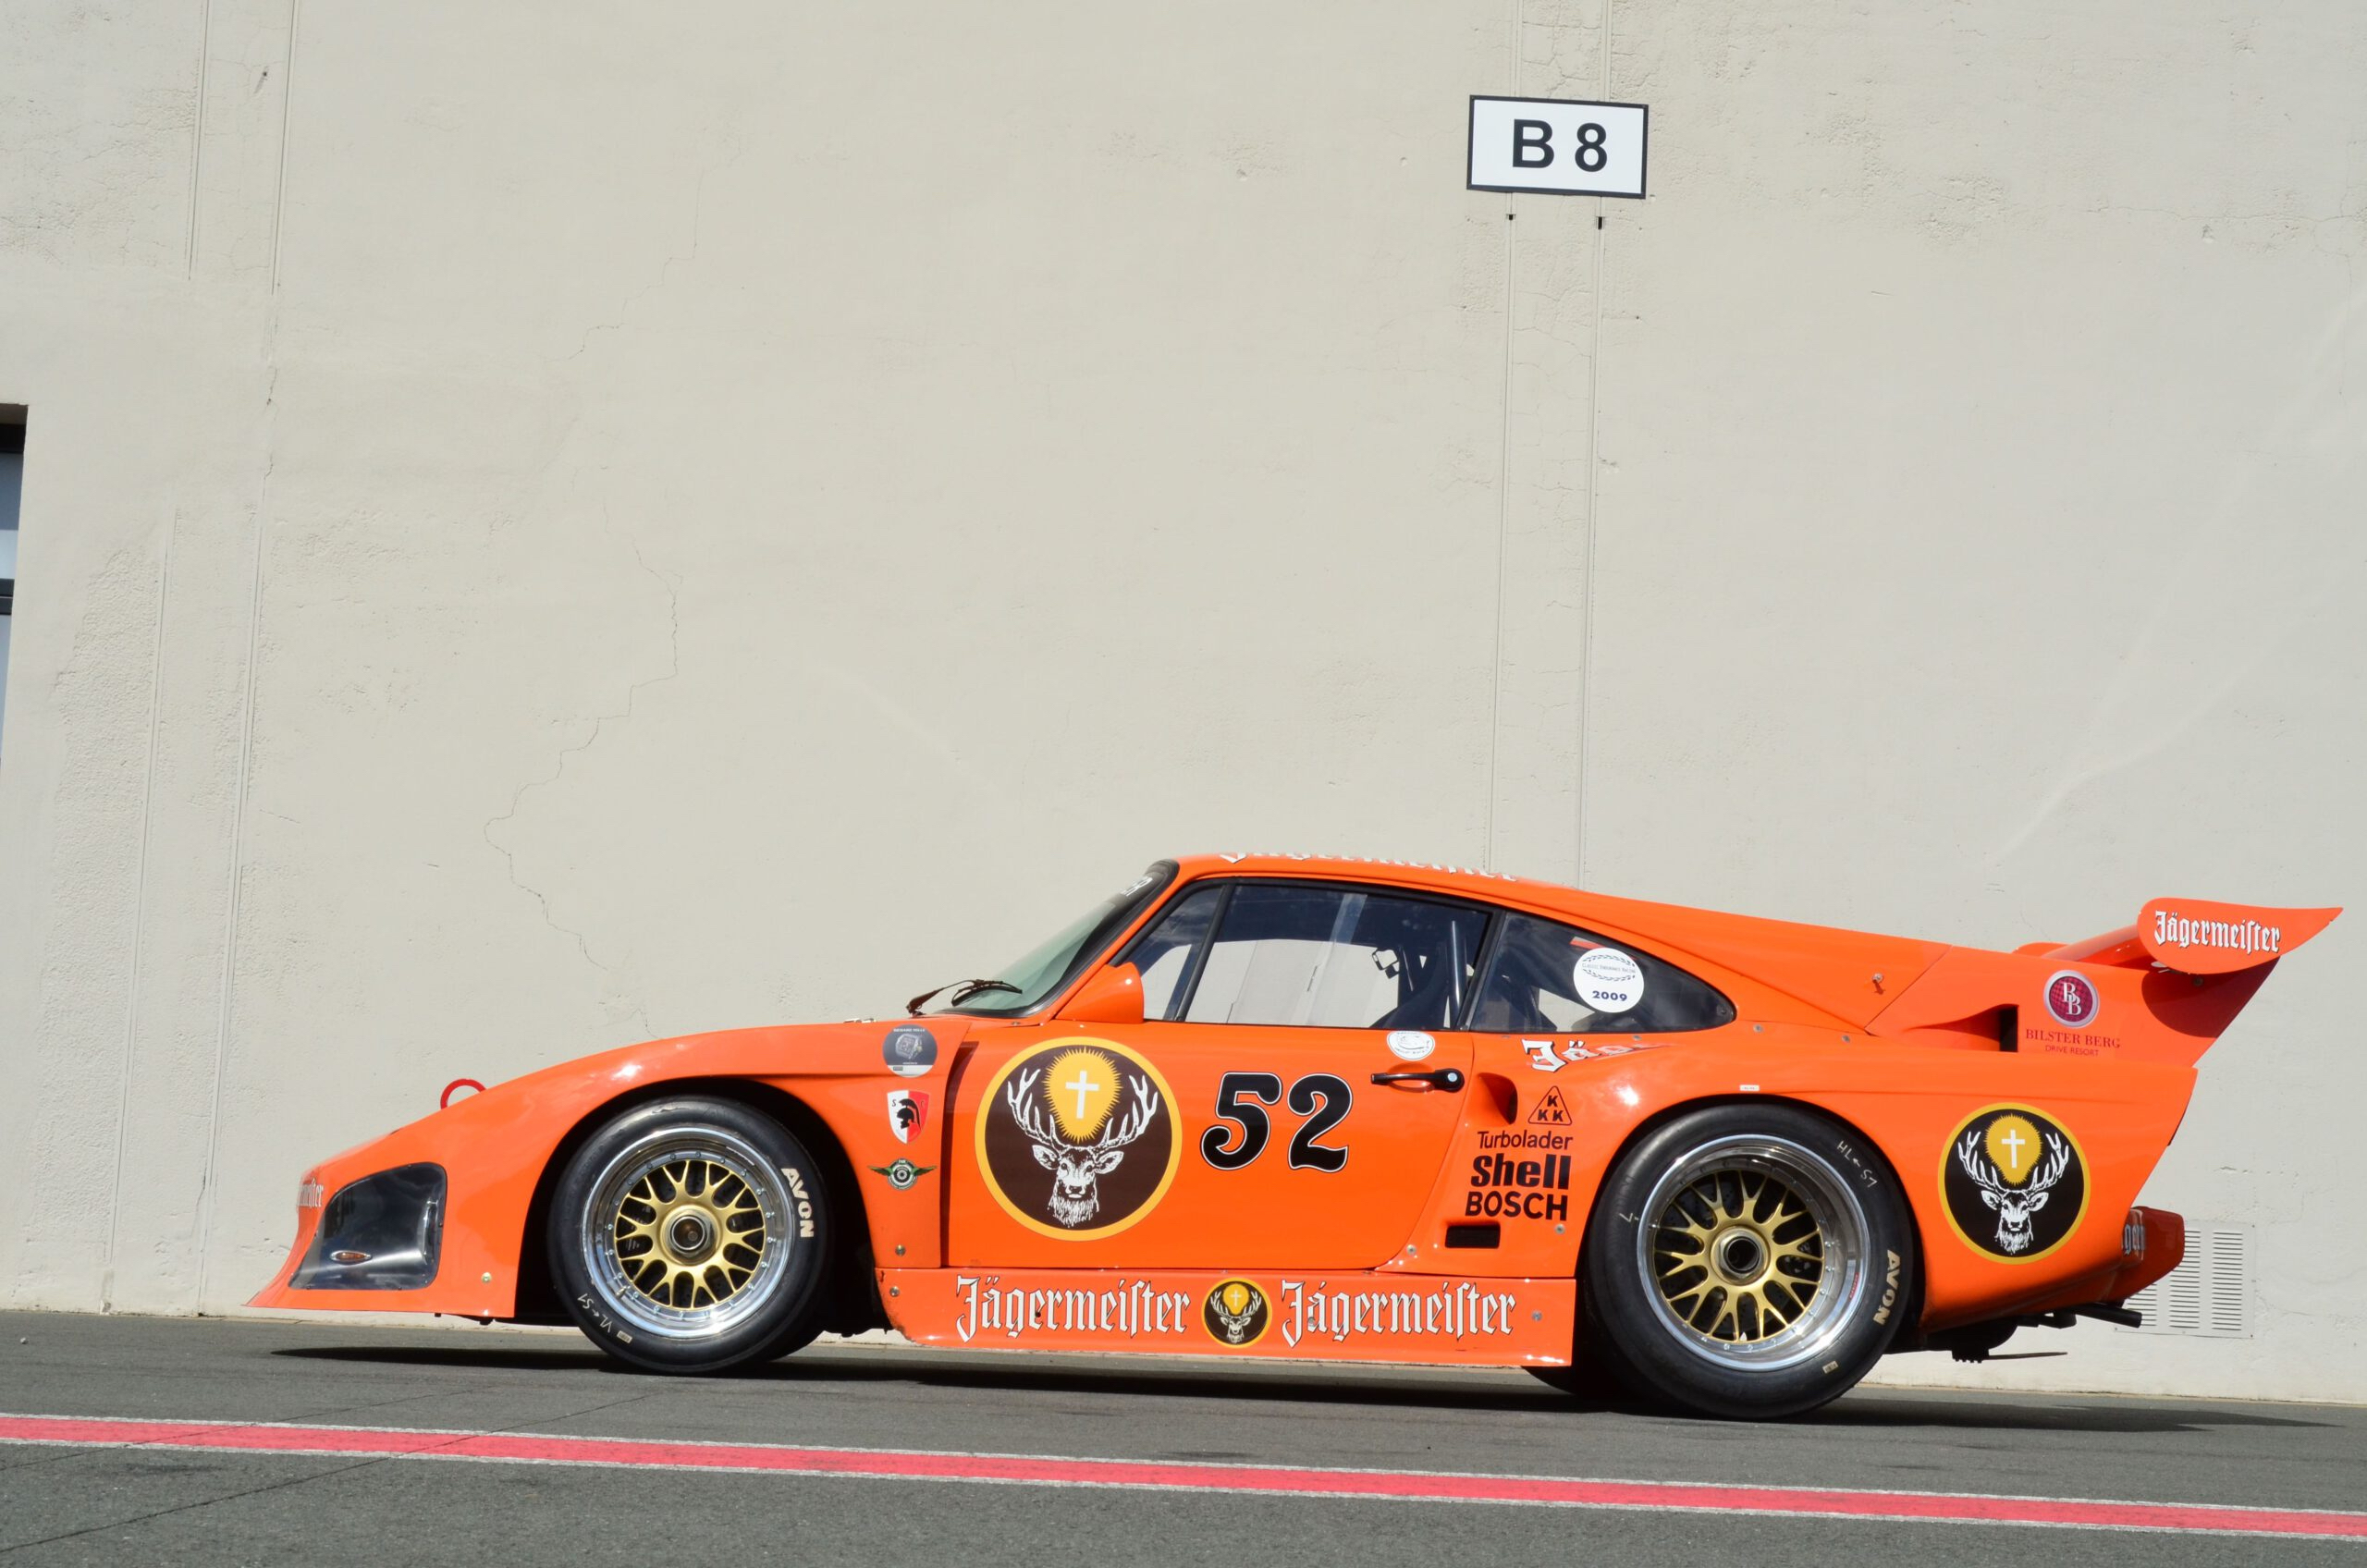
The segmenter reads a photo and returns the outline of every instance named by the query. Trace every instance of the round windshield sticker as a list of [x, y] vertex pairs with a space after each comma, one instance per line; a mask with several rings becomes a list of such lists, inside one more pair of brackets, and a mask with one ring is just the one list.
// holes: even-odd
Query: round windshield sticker
[[1171, 1185], [1183, 1146], [1175, 1127], [1172, 1092], [1157, 1068], [1138, 1053], [1114, 1041], [1073, 1036], [1021, 1051], [988, 1078], [980, 1098], [976, 1137], [978, 1163], [987, 1188], [1003, 1210], [1030, 1230], [1061, 1240], [1093, 1240], [1124, 1230], [1150, 1213]]
[[1644, 972], [1632, 957], [1614, 948], [1595, 948], [1583, 952], [1576, 962], [1575, 975], [1578, 998], [1595, 1012], [1618, 1014], [1631, 1011], [1645, 994]]
[[1270, 1308], [1265, 1293], [1253, 1281], [1230, 1278], [1211, 1288], [1204, 1301], [1203, 1322], [1205, 1329], [1218, 1343], [1230, 1347], [1244, 1347], [1256, 1343], [1270, 1327]]
[[1430, 1034], [1417, 1031], [1393, 1031], [1387, 1035], [1387, 1045], [1392, 1053], [1402, 1060], [1417, 1061], [1429, 1057], [1435, 1048], [1435, 1039]]
[[927, 1073], [937, 1061], [937, 1044], [931, 1032], [924, 1026], [905, 1024], [892, 1027], [884, 1037], [882, 1047], [883, 1061], [889, 1070], [900, 1076], [914, 1077]]
[[2053, 1252], [2074, 1233], [2085, 1213], [2088, 1193], [2083, 1153], [2067, 1129], [2044, 1114], [2026, 1107], [2006, 1105], [1987, 1107], [1966, 1120], [1952, 1136], [1941, 1166], [1941, 1189], [1953, 1228], [1968, 1245], [1993, 1258], [2015, 1263], [2033, 1261]]
[[2056, 1022], [2068, 1027], [2084, 1028], [2093, 1023], [2099, 1010], [2099, 998], [2093, 985], [2085, 975], [2076, 971], [2066, 970], [2055, 973], [2049, 978], [2044, 996], [2045, 1007]]

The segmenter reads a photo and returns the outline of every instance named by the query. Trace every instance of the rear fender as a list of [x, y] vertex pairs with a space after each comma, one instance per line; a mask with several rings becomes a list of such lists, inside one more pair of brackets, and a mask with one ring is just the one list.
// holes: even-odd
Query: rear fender
[[[1581, 1127], [1617, 1128], [1580, 1170], [1576, 1193], [1589, 1216], [1604, 1178], [1620, 1153], [1651, 1127], [1700, 1106], [1754, 1098], [1792, 1101], [1856, 1129], [1897, 1175], [1915, 1221], [1923, 1263], [1922, 1327], [1933, 1328], [1993, 1317], [2109, 1281], [2125, 1268], [2123, 1225], [2183, 1114], [2195, 1077], [2192, 1068], [2163, 1062], [2001, 1052], [1940, 1051], [1790, 1027], [1747, 1033], [1739, 1026], [1613, 1062], [1580, 1079], [1585, 1063], [1556, 1075]], [[1975, 1115], [2001, 1106], [2028, 1107], [2067, 1130], [2077, 1148], [2085, 1193], [2069, 1233], [2040, 1257], [2006, 1260], [1966, 1235], [1949, 1209], [1944, 1182], [1956, 1134]]]

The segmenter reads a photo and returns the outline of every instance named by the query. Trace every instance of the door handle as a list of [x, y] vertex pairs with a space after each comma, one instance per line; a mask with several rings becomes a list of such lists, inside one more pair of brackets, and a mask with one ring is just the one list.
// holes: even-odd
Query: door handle
[[1375, 1084], [1409, 1085], [1441, 1088], [1450, 1091], [1459, 1090], [1465, 1085], [1465, 1076], [1459, 1070], [1446, 1069], [1418, 1072], [1385, 1072], [1371, 1073], [1370, 1082]]

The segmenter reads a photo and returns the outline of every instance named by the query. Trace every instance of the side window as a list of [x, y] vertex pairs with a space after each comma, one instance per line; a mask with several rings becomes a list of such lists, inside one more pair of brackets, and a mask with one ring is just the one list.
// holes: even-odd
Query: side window
[[1674, 965], [1571, 927], [1524, 915], [1508, 914], [1471, 1026], [1482, 1032], [1578, 1033], [1590, 1031], [1676, 1032], [1713, 1028], [1734, 1021], [1735, 1011], [1727, 998]]
[[1358, 888], [1237, 883], [1185, 1006], [1186, 1022], [1312, 1027], [1442, 1029], [1452, 1027], [1474, 982], [1476, 956], [1487, 917], [1478, 909], [1389, 896]]
[[1202, 886], [1181, 898], [1122, 954], [1122, 962], [1134, 963], [1142, 976], [1145, 1018], [1153, 1021], [1172, 1021], [1184, 982], [1226, 890], [1220, 886]]

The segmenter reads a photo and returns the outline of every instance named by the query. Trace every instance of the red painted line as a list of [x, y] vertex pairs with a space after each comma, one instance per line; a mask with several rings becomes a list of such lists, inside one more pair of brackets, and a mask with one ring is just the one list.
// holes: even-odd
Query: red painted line
[[2204, 1504], [1464, 1474], [1187, 1464], [1025, 1455], [833, 1449], [376, 1427], [0, 1415], [0, 1442], [92, 1447], [133, 1447], [322, 1457], [401, 1458], [1001, 1484], [1090, 1487], [1339, 1499], [1481, 1503], [2367, 1540], [2367, 1513]]

